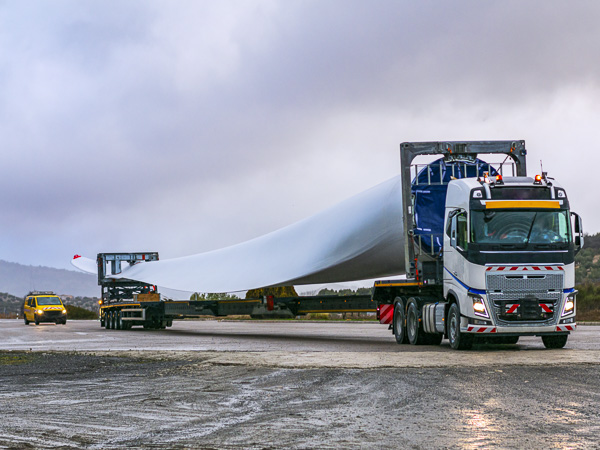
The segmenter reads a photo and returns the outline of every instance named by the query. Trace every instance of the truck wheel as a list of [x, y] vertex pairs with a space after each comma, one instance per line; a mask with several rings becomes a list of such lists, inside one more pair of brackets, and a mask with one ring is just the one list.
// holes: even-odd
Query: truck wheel
[[502, 338], [502, 343], [505, 344], [513, 345], [518, 343], [519, 339], [519, 336], [506, 336]]
[[39, 319], [38, 321], [36, 317], [35, 322], [35, 324], [36, 326], [40, 324]]
[[544, 345], [547, 349], [558, 349], [563, 348], [566, 344], [568, 339], [568, 335], [556, 335], [554, 336], [551, 335], [547, 336], [542, 336], [542, 340]]
[[404, 308], [404, 303], [402, 299], [398, 297], [395, 304], [394, 308], [393, 325], [393, 330], [397, 344], [407, 344], [408, 340], [406, 332], [406, 320]]
[[113, 312], [109, 311], [106, 314], [106, 329], [111, 329], [113, 328], [113, 324], [112, 313]]
[[24, 323], [25, 325], [29, 325], [30, 322], [29, 321], [25, 316], [24, 319]]
[[473, 336], [469, 334], [461, 333], [460, 328], [460, 314], [458, 305], [454, 302], [450, 307], [448, 314], [447, 327], [448, 325], [448, 339], [449, 339], [451, 348], [458, 350], [467, 350], [471, 348], [473, 344]]
[[416, 303], [413, 299], [409, 299], [409, 301], [406, 316], [406, 332], [409, 343], [413, 345], [421, 345], [427, 343], [423, 330], [419, 321], [419, 313], [418, 308]]
[[124, 329], [123, 328], [122, 314], [120, 310], [115, 312], [115, 329], [120, 330]]

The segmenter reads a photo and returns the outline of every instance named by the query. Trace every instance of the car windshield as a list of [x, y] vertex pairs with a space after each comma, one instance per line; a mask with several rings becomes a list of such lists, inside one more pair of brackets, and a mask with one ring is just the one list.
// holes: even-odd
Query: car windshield
[[55, 305], [62, 305], [60, 298], [55, 296], [53, 297], [37, 297], [37, 302], [38, 306]]
[[501, 210], [491, 211], [472, 211], [471, 234], [473, 243], [499, 244], [566, 244], [570, 242], [570, 232], [568, 211], [561, 210], [557, 211], [531, 211]]

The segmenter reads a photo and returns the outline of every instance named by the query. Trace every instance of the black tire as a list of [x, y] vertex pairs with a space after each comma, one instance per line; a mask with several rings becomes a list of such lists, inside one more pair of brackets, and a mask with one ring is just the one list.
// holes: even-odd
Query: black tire
[[394, 307], [393, 324], [393, 330], [397, 344], [406, 344], [409, 342], [407, 337], [406, 330], [406, 317], [404, 307], [404, 302], [402, 298], [398, 297], [396, 300]]
[[30, 320], [26, 320], [28, 319], [24, 316], [24, 324], [28, 326], [30, 322], [28, 321]]
[[120, 310], [115, 312], [115, 329], [120, 330], [124, 329], [123, 328], [122, 314]]
[[39, 320], [35, 319], [35, 324], [36, 326], [40, 324]]
[[519, 336], [506, 336], [502, 338], [502, 342], [503, 344], [512, 345], [517, 344], [519, 340]]
[[458, 350], [467, 350], [473, 347], [473, 335], [469, 334], [461, 333], [460, 328], [460, 313], [458, 305], [459, 304], [453, 303], [450, 307], [447, 318], [448, 336], [451, 348]]
[[563, 348], [566, 344], [568, 339], [568, 335], [551, 335], [547, 336], [542, 336], [542, 340], [544, 345], [547, 349], [559, 349]]
[[112, 329], [112, 313], [111, 311], [107, 311], [105, 314], [106, 329]]
[[422, 328], [421, 323], [419, 320], [419, 309], [414, 299], [410, 298], [408, 304], [406, 314], [406, 332], [409, 343], [413, 345], [421, 345], [426, 344], [426, 336]]
[[62, 321], [62, 325], [66, 325], [67, 321], [67, 319], [65, 319]]

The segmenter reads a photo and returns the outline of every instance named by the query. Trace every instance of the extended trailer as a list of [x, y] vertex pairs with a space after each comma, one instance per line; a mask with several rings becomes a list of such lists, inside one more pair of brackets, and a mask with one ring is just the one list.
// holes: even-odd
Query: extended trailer
[[254, 318], [291, 318], [311, 313], [348, 313], [377, 312], [376, 303], [370, 295], [281, 297], [267, 296], [260, 298], [246, 299], [190, 300], [168, 300], [160, 297], [156, 286], [127, 279], [116, 279], [111, 276], [121, 273], [123, 264], [131, 265], [158, 260], [158, 252], [139, 252], [137, 253], [101, 253], [97, 254], [98, 283], [101, 287], [102, 295], [100, 302], [100, 326], [110, 329], [128, 329], [134, 326], [142, 326], [148, 329], [162, 329], [172, 326], [174, 320], [204, 316], [222, 317], [232, 315], [248, 315]]

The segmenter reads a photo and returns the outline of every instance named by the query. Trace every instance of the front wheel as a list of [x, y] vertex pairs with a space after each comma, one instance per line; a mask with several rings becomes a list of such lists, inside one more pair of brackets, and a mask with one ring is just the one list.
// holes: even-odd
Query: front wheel
[[454, 302], [450, 307], [448, 314], [447, 327], [448, 325], [448, 338], [452, 349], [459, 350], [467, 350], [471, 348], [473, 344], [473, 335], [460, 332], [460, 314], [458, 305]]
[[408, 340], [406, 332], [405, 322], [406, 320], [404, 308], [404, 303], [401, 298], [397, 298], [394, 306], [393, 329], [396, 341], [399, 344], [407, 344]]
[[30, 321], [24, 316], [24, 323], [25, 325], [29, 325]]
[[568, 339], [568, 335], [550, 335], [546, 336], [542, 336], [542, 340], [544, 345], [547, 349], [558, 349], [563, 348], [566, 344]]

